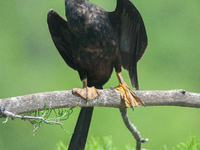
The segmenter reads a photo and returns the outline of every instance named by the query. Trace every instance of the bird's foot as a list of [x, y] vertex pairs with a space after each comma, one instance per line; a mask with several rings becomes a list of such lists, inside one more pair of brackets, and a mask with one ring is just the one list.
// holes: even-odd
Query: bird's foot
[[87, 100], [91, 100], [95, 98], [99, 95], [99, 91], [93, 86], [94, 87], [86, 87], [82, 89], [80, 88], [75, 88], [73, 89], [73, 93], [74, 93]]
[[132, 108], [136, 106], [144, 106], [144, 104], [140, 99], [140, 98], [136, 96], [132, 89], [124, 82], [120, 83], [117, 87], [113, 88], [121, 93], [121, 97], [124, 101], [126, 106], [130, 108]]

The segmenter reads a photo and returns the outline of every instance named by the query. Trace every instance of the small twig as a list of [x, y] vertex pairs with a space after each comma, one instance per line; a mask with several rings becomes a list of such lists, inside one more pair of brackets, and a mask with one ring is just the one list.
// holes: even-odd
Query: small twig
[[126, 108], [120, 108], [121, 115], [126, 126], [132, 134], [136, 140], [137, 142], [136, 146], [136, 150], [141, 150], [141, 144], [149, 141], [147, 140], [149, 139], [145, 139], [141, 137], [140, 133], [134, 125], [134, 124], [131, 123], [129, 118], [127, 112]]
[[33, 124], [33, 136], [34, 136], [36, 131], [34, 122]]
[[6, 121], [4, 121], [5, 124], [8, 120], [8, 117], [13, 118], [11, 119], [19, 118], [23, 120], [27, 120], [30, 121], [32, 119], [40, 120], [47, 124], [54, 123], [60, 125], [64, 125], [62, 123], [54, 121], [50, 121], [46, 120], [42, 117], [36, 116], [37, 117], [31, 116], [29, 116], [17, 115], [11, 112], [4, 110], [1, 109], [0, 112], [1, 115], [6, 116]]

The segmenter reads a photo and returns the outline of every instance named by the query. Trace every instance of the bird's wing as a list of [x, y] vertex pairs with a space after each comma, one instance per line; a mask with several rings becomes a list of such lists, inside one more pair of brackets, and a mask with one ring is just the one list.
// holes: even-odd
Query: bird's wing
[[137, 72], [137, 63], [141, 58], [144, 53], [147, 46], [147, 36], [145, 27], [141, 16], [139, 12], [132, 2], [129, 0], [117, 0], [117, 6], [114, 12], [108, 12], [108, 15], [116, 36], [119, 48], [122, 60], [122, 64], [123, 68], [127, 70], [129, 73], [130, 78], [132, 83], [132, 86], [138, 89]]
[[67, 64], [72, 68], [76, 70], [77, 70], [74, 60], [72, 51], [71, 46], [70, 31], [68, 27], [68, 22], [61, 17], [55, 10], [52, 9], [48, 11], [47, 17], [47, 21], [48, 25], [51, 35], [52, 38], [54, 43], [60, 54]]

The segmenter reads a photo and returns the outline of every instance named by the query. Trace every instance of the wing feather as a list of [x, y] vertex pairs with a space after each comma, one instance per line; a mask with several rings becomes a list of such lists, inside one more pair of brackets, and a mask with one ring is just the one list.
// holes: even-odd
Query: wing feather
[[73, 54], [71, 47], [70, 31], [68, 27], [68, 22], [61, 17], [55, 10], [52, 9], [48, 11], [47, 17], [47, 21], [48, 25], [51, 35], [53, 41], [57, 49], [62, 57], [69, 66], [74, 69], [77, 70], [76, 66], [74, 61]]
[[120, 52], [122, 60], [122, 64], [123, 68], [127, 70], [129, 73], [130, 78], [132, 83], [132, 86], [136, 88], [137, 89], [139, 88], [137, 78], [137, 63], [141, 58], [145, 51], [147, 46], [147, 36], [145, 27], [141, 16], [139, 12], [132, 2], [129, 0], [117, 0], [117, 6], [114, 12], [108, 12], [108, 15], [111, 23], [115, 32], [116, 37], [117, 39]]

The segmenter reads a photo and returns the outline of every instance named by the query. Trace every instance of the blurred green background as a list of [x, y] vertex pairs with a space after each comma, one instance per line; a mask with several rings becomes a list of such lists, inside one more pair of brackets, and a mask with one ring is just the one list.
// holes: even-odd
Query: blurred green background
[[[82, 84], [77, 73], [66, 65], [57, 51], [53, 43], [49, 33], [46, 21], [47, 13], [50, 8], [55, 9], [61, 16], [65, 16], [63, 0], [0, 0], [0, 98], [4, 98], [40, 92], [60, 90], [70, 90], [75, 87], [82, 87]], [[147, 31], [149, 44], [145, 54], [138, 64], [138, 71], [140, 90], [160, 90], [183, 89], [193, 92], [200, 93], [200, 57], [200, 8], [200, 0], [195, 0], [191, 1], [185, 0], [173, 0], [169, 1], [159, 0], [133, 0], [134, 3], [142, 15]], [[189, 133], [200, 139], [200, 109], [191, 108], [169, 107], [156, 107], [149, 107], [135, 108], [136, 111], [128, 110], [131, 120], [138, 128], [141, 134], [145, 138], [149, 138], [149, 143], [143, 144], [143, 148], [152, 149], [163, 149], [164, 143], [169, 148], [181, 142], [187, 141]], [[37, 131], [34, 137], [32, 133], [32, 125], [26, 121], [17, 120], [12, 121], [9, 119], [8, 123], [4, 124], [5, 118], [0, 118], [0, 149], [9, 150], [15, 150], [56, 149], [56, 144], [60, 141], [68, 145], [71, 136], [67, 134], [58, 126], [54, 126], [44, 125]], [[113, 145], [119, 149], [124, 149], [126, 145], [135, 146], [135, 140], [124, 125], [118, 109], [110, 108], [95, 108], [88, 138], [95, 137], [100, 137], [112, 135]], [[64, 127], [72, 134], [79, 112], [79, 108], [76, 108], [68, 120], [64, 122]], [[116, 4], [116, 0], [93, 0], [91, 1], [110, 11], [115, 9]], [[114, 73], [111, 78], [104, 88], [109, 88], [111, 85], [116, 86], [118, 82]], [[130, 84], [127, 72], [124, 71], [125, 80]]]

